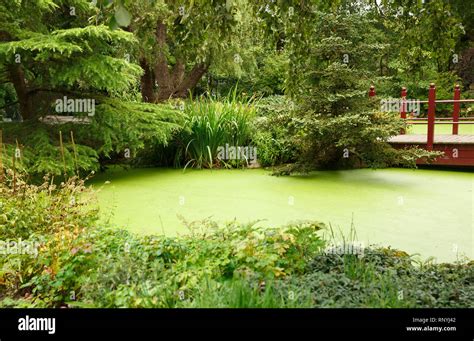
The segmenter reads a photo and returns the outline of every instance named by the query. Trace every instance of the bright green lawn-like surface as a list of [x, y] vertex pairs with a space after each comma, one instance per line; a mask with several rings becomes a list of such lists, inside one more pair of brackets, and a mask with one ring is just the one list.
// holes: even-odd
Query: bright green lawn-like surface
[[[427, 124], [418, 124], [416, 125], [411, 125], [408, 130], [408, 134], [427, 134]], [[445, 134], [452, 135], [452, 124], [435, 124], [435, 134]], [[469, 134], [474, 135], [474, 124], [460, 124], [458, 133], [462, 135], [465, 134]], [[474, 121], [474, 119], [471, 120]]]
[[[116, 226], [125, 227], [135, 232], [174, 235], [188, 232], [180, 221], [178, 214], [191, 221], [209, 217], [221, 222], [236, 219], [241, 222], [265, 219], [261, 224], [279, 226], [295, 220], [308, 219], [320, 220], [342, 230], [347, 234], [353, 221], [360, 241], [395, 247], [411, 253], [420, 253], [423, 258], [434, 256], [440, 261], [455, 261], [458, 254], [474, 258], [473, 199], [474, 173], [439, 170], [414, 170], [400, 169], [335, 171], [315, 172], [308, 176], [275, 177], [263, 170], [195, 170], [149, 169], [119, 170], [115, 169], [99, 175], [92, 182], [95, 188], [102, 188], [98, 195], [104, 219], [110, 218], [109, 211], [114, 210], [110, 221]], [[102, 185], [108, 180], [110, 184]]]

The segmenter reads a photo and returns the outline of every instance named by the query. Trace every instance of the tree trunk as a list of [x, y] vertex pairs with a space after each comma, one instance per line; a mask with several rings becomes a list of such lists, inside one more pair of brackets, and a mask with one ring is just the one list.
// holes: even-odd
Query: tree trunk
[[158, 22], [155, 34], [156, 40], [158, 45], [157, 60], [154, 70], [156, 80], [158, 84], [158, 92], [156, 96], [156, 101], [162, 101], [167, 99], [171, 97], [173, 92], [173, 87], [172, 80], [170, 76], [165, 50], [166, 47], [167, 29], [166, 25], [162, 21]]
[[174, 95], [177, 97], [186, 97], [189, 91], [195, 87], [202, 77], [207, 71], [209, 66], [208, 64], [200, 63], [201, 64], [196, 64], [193, 68], [189, 73], [177, 87], [175, 90]]
[[[7, 66], [8, 79], [12, 82], [16, 92], [21, 114], [23, 120], [28, 120], [34, 117], [33, 104], [32, 98], [29, 93], [29, 91], [23, 69], [21, 64], [11, 64]], [[8, 32], [4, 31], [0, 31], [0, 41], [5, 42], [13, 40]]]
[[178, 59], [177, 62], [173, 68], [172, 75], [173, 88], [176, 89], [179, 85], [183, 81], [185, 73], [185, 63], [180, 59]]
[[24, 120], [28, 120], [34, 117], [33, 103], [32, 98], [29, 93], [28, 87], [26, 81], [23, 70], [20, 64], [10, 64], [8, 67], [9, 77], [15, 89], [17, 95], [20, 108], [20, 113], [23, 119]]
[[141, 77], [141, 91], [143, 102], [154, 103], [156, 99], [154, 88], [154, 75], [148, 63], [145, 59], [140, 60], [140, 64], [144, 71], [144, 73]]
[[[141, 81], [141, 91], [143, 100], [147, 102], [157, 102], [164, 101], [173, 97], [186, 97], [189, 90], [194, 88], [208, 69], [209, 65], [204, 63], [197, 63], [187, 75], [185, 71], [186, 62], [178, 57], [171, 71], [168, 62], [166, 54], [167, 26], [163, 22], [159, 21], [155, 31], [155, 38], [158, 46], [156, 62], [151, 68], [147, 61], [142, 60], [140, 64], [144, 71]], [[158, 86], [158, 91], [154, 91], [155, 80]]]

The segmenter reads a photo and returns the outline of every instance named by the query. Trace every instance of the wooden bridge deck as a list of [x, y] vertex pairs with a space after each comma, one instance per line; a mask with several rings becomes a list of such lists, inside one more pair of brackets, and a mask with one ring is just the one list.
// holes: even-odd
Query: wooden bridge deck
[[[437, 165], [458, 166], [465, 166], [474, 167], [474, 135], [434, 135], [433, 150], [443, 152], [443, 156], [437, 158], [433, 163]], [[414, 135], [400, 135], [392, 137], [388, 142], [395, 148], [400, 149], [412, 147], [416, 145], [422, 148], [427, 148], [427, 137], [424, 133], [423, 135], [416, 134]], [[417, 160], [417, 164], [426, 164], [426, 160], [422, 159]]]
[[[449, 144], [447, 145], [456, 144], [474, 144], [474, 135], [434, 135], [434, 144]], [[426, 134], [420, 135], [422, 134], [415, 134], [411, 135], [400, 135], [392, 137], [388, 142], [394, 144], [427, 144], [427, 138]]]

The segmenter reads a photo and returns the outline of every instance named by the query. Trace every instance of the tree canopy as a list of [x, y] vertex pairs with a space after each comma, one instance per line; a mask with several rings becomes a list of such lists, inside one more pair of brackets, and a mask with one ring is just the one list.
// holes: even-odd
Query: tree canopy
[[[28, 155], [38, 154], [49, 162], [31, 161], [33, 169], [60, 172], [62, 160], [54, 156], [61, 147], [70, 165], [67, 171], [96, 169], [99, 160], [122, 157], [125, 149], [135, 155], [146, 146], [166, 145], [182, 127], [183, 111], [170, 98], [183, 99], [206, 93], [213, 97], [220, 96], [237, 86], [244, 96], [253, 97], [284, 95], [296, 108], [291, 117], [299, 139], [296, 144], [304, 149], [298, 154], [325, 164], [344, 164], [348, 161], [341, 159], [344, 150], [350, 150], [366, 164], [392, 159], [407, 159], [382, 150], [373, 150], [399, 129], [401, 124], [381, 115], [373, 115], [374, 107], [367, 99], [367, 89], [374, 83], [380, 96], [398, 97], [401, 86], [407, 86], [411, 97], [423, 97], [430, 82], [437, 82], [443, 98], [449, 96], [454, 83], [462, 82], [465, 90], [473, 86], [473, 36], [471, 3], [462, 1], [368, 0], [360, 1], [296, 0], [188, 0], [179, 2], [167, 0], [46, 0], [40, 1], [0, 0], [0, 109], [3, 116], [17, 122], [5, 126], [5, 141], [12, 144], [24, 149], [24, 160], [27, 164]], [[94, 100], [94, 115], [76, 109], [74, 116], [88, 118], [88, 124], [53, 125], [45, 123], [49, 116], [59, 114], [55, 102], [62, 99], [83, 102]], [[59, 130], [69, 132], [67, 141], [59, 140]], [[29, 131], [29, 137], [19, 133], [23, 128]], [[374, 133], [374, 126], [383, 127]], [[367, 138], [373, 143], [364, 143]]]

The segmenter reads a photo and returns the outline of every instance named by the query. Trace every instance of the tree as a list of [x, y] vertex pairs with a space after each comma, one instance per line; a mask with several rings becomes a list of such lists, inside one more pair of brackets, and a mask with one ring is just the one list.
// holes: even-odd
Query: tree
[[[77, 93], [84, 97], [101, 93], [118, 93], [126, 90], [135, 83], [141, 72], [140, 68], [124, 59], [123, 52], [129, 50], [135, 42], [133, 35], [121, 30], [111, 30], [104, 26], [85, 25], [84, 19], [91, 9], [88, 1], [72, 1], [73, 6], [59, 5], [64, 2], [50, 0], [38, 2], [32, 1], [13, 2], [2, 0], [0, 4], [0, 12], [3, 18], [0, 28], [1, 43], [0, 48], [0, 58], [4, 79], [12, 83], [17, 94], [21, 114], [24, 120], [34, 119], [44, 104], [41, 100], [47, 100], [45, 93]], [[52, 18], [59, 14], [59, 19]]]
[[290, 1], [283, 4], [274, 3], [261, 13], [272, 18], [279, 16], [284, 27], [285, 47], [288, 51], [290, 60], [287, 84], [287, 93], [295, 100], [299, 107], [297, 113], [299, 128], [296, 134], [300, 148], [300, 159], [295, 169], [299, 170], [320, 167], [372, 166], [376, 167], [398, 164], [414, 165], [418, 157], [427, 155], [424, 151], [417, 149], [406, 151], [396, 151], [386, 142], [390, 137], [399, 133], [403, 123], [391, 114], [379, 112], [376, 103], [369, 101], [367, 94], [369, 85], [377, 80], [378, 67], [373, 61], [378, 59], [386, 52], [387, 44], [380, 40], [381, 32], [363, 8], [352, 5], [348, 7], [346, 2], [336, 3], [320, 1]]
[[[70, 0], [16, 1], [0, 0], [0, 67], [2, 82], [14, 89], [23, 123], [17, 124], [3, 124], [4, 140], [13, 144], [17, 138], [24, 151], [24, 162], [35, 172], [45, 171], [57, 173], [96, 169], [100, 158], [129, 149], [132, 155], [148, 141], [166, 143], [178, 126], [179, 114], [168, 106], [155, 106], [139, 103], [139, 97], [134, 96], [142, 71], [140, 66], [129, 61], [128, 55], [133, 54], [137, 42], [132, 33], [119, 29], [114, 30], [102, 24], [89, 23], [88, 18], [101, 11], [88, 0]], [[52, 126], [42, 123], [39, 118], [49, 114], [57, 114], [54, 103], [65, 96], [80, 100], [94, 100], [94, 114], [89, 125], [64, 125]], [[62, 147], [63, 161], [59, 156], [59, 130], [65, 132]], [[79, 110], [73, 110], [73, 115], [85, 115]], [[14, 103], [6, 103], [6, 107], [11, 107]], [[75, 132], [69, 138], [69, 131]], [[71, 139], [75, 135], [75, 144]]]
[[208, 70], [211, 64], [230, 57], [238, 64], [241, 58], [238, 52], [241, 24], [251, 13], [246, 0], [190, 0], [181, 2], [160, 0], [151, 1], [147, 0], [130, 0], [125, 3], [133, 18], [128, 30], [134, 33], [139, 41], [138, 61], [144, 72], [141, 78], [141, 91], [143, 100], [147, 102], [158, 102], [173, 97], [185, 97], [196, 85]]

